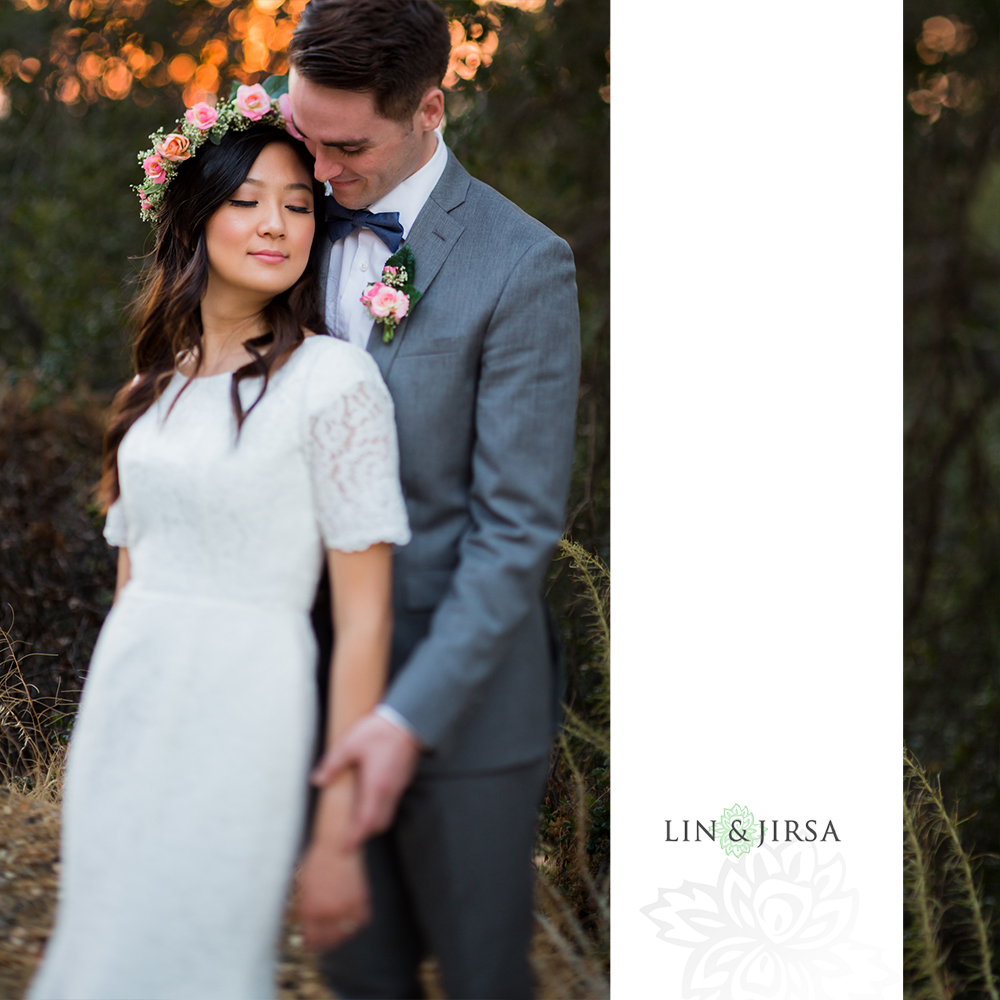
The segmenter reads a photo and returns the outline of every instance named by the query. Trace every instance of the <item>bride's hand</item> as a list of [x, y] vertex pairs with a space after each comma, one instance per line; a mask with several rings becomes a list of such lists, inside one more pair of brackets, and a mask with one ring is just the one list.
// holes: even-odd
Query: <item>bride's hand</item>
[[361, 849], [343, 853], [335, 844], [314, 841], [309, 847], [299, 873], [298, 909], [306, 946], [318, 950], [335, 947], [349, 938], [370, 921], [371, 915], [368, 883]]

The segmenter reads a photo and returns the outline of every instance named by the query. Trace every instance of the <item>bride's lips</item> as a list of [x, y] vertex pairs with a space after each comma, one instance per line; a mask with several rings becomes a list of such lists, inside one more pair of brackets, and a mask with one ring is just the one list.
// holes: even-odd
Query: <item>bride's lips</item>
[[271, 263], [278, 263], [282, 262], [286, 259], [285, 255], [277, 251], [265, 250], [253, 252], [250, 255], [264, 262]]

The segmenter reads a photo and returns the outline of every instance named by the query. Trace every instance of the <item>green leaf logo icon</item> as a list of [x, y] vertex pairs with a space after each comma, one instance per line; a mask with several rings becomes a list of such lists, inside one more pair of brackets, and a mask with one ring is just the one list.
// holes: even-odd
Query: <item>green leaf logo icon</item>
[[735, 859], [750, 852], [754, 838], [754, 816], [747, 808], [734, 804], [732, 808], [725, 809], [719, 822], [719, 844], [725, 853]]

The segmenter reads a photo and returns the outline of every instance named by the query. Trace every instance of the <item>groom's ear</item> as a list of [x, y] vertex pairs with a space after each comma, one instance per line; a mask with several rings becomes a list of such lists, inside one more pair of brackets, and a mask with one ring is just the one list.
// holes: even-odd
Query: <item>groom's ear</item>
[[439, 87], [434, 87], [427, 90], [422, 98], [415, 115], [415, 126], [419, 129], [426, 132], [432, 131], [440, 126], [444, 113], [444, 93]]

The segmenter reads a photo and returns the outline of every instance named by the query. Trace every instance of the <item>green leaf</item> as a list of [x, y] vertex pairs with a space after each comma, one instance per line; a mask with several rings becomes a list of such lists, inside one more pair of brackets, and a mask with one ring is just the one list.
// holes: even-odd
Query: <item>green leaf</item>
[[416, 271], [415, 257], [411, 248], [407, 245], [404, 245], [387, 260], [385, 266], [406, 267], [410, 281], [410, 286], [415, 281]]
[[265, 91], [272, 99], [276, 99], [288, 92], [288, 74], [280, 76], [273, 75], [264, 80], [262, 85]]

